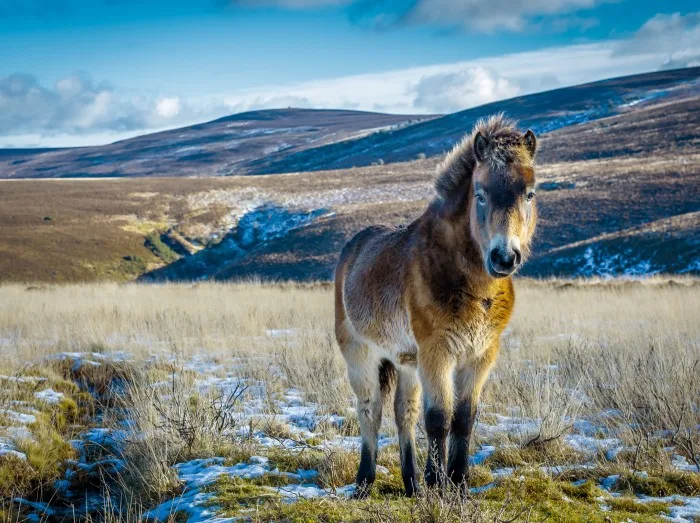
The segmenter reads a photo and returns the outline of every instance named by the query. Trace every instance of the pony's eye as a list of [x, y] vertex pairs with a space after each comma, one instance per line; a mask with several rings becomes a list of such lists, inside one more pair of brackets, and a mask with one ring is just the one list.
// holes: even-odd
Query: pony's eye
[[480, 194], [480, 193], [476, 195], [476, 199], [478, 203], [483, 205], [484, 204], [486, 203], [486, 199], [483, 194]]
[[527, 201], [529, 202], [533, 200], [535, 196], [535, 192], [531, 192], [527, 194]]

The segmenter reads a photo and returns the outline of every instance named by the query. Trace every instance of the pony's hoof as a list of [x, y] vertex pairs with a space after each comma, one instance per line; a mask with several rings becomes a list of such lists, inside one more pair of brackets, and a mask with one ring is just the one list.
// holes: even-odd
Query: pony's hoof
[[362, 485], [358, 485], [352, 495], [350, 499], [357, 500], [363, 500], [367, 498], [370, 494], [371, 490], [371, 485], [364, 484]]
[[416, 497], [416, 496], [420, 495], [420, 491], [421, 492], [419, 488], [412, 488], [410, 489], [406, 489], [405, 492], [405, 496], [408, 498]]

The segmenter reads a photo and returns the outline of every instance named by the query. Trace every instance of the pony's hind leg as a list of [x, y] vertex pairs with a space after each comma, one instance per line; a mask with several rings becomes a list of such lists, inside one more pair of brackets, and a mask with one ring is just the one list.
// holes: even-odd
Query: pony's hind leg
[[368, 495], [376, 476], [376, 464], [378, 445], [378, 434], [382, 417], [382, 388], [380, 378], [380, 371], [382, 363], [367, 346], [356, 342], [352, 342], [342, 350], [347, 363], [349, 380], [357, 398], [357, 412], [361, 433], [361, 452], [360, 463], [356, 479], [356, 489], [354, 497], [363, 498]]
[[420, 387], [416, 373], [413, 368], [400, 366], [398, 370], [398, 376], [394, 407], [395, 417], [398, 431], [402, 474], [406, 495], [410, 497], [418, 492], [418, 478], [416, 465], [415, 436], [415, 430], [420, 408]]

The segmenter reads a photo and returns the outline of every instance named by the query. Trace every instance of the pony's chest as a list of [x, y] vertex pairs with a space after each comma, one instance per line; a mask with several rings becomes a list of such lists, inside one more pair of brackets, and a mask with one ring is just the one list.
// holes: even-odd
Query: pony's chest
[[483, 354], [491, 344], [497, 340], [499, 332], [499, 326], [492, 316], [492, 300], [487, 300], [472, 302], [466, 307], [452, 316], [445, 329], [445, 341], [449, 351], [458, 357], [464, 356], [477, 358]]

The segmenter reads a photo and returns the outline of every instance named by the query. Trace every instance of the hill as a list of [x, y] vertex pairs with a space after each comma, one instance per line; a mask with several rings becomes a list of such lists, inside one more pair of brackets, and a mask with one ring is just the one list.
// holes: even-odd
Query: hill
[[[242, 113], [199, 125], [137, 137], [105, 146], [31, 152], [0, 149], [0, 178], [127, 177], [162, 176], [219, 176], [295, 172], [340, 169], [383, 163], [400, 162], [439, 155], [450, 149], [477, 120], [485, 115], [504, 112], [540, 134], [629, 112], [649, 103], [695, 96], [700, 92], [700, 67], [635, 75], [528, 95], [493, 103], [440, 117], [395, 115], [342, 110], [277, 109]], [[544, 158], [557, 161], [559, 151], [543, 151]], [[607, 153], [597, 146], [585, 153], [594, 157]]]
[[[534, 258], [524, 267], [523, 275], [543, 277], [554, 276], [632, 275], [700, 272], [700, 241], [700, 129], [695, 123], [700, 112], [700, 98], [682, 99], [641, 106], [620, 115], [542, 135], [543, 149], [572, 159], [556, 162], [546, 161], [547, 153], [538, 170], [540, 217]], [[293, 192], [279, 190], [275, 205], [259, 207], [244, 215], [222, 242], [201, 253], [145, 275], [147, 279], [235, 278], [258, 277], [285, 279], [329, 279], [338, 252], [351, 233], [376, 222], [403, 224], [417, 217], [432, 194], [431, 180], [436, 161], [430, 159], [371, 167], [259, 178], [273, 185], [284, 178], [295, 179]], [[301, 213], [295, 220], [287, 210], [301, 204], [313, 214]]]
[[146, 135], [102, 146], [52, 150], [10, 149], [0, 150], [0, 178], [52, 178], [166, 176], [222, 176], [249, 172], [254, 164], [259, 168], [286, 156], [310, 148], [360, 137], [379, 130], [396, 128], [432, 118], [428, 116], [395, 115], [346, 110], [278, 109], [247, 112], [184, 128]]
[[[373, 223], [403, 224], [418, 217], [433, 194], [432, 179], [439, 156], [411, 161], [338, 170], [254, 176], [202, 177], [151, 177], [63, 180], [0, 180], [0, 278], [5, 281], [166, 280], [238, 279], [252, 277], [305, 280], [329, 279], [342, 243], [363, 227]], [[533, 257], [524, 268], [523, 276], [636, 275], [662, 272], [699, 274], [700, 243], [700, 99], [693, 85], [684, 85], [670, 94], [639, 101], [610, 116], [557, 129], [540, 135], [538, 194], [540, 218]]]
[[502, 112], [519, 121], [522, 128], [531, 128], [537, 135], [583, 123], [629, 112], [639, 105], [668, 98], [694, 96], [700, 92], [700, 67], [630, 76], [548, 91], [492, 103], [412, 125], [401, 129], [377, 133], [342, 144], [331, 144], [288, 155], [276, 161], [255, 164], [255, 172], [274, 173], [348, 168], [355, 166], [366, 166], [381, 160], [386, 163], [413, 160], [420, 156], [430, 157], [446, 152], [462, 137], [466, 129], [471, 129], [477, 120], [485, 115]]

